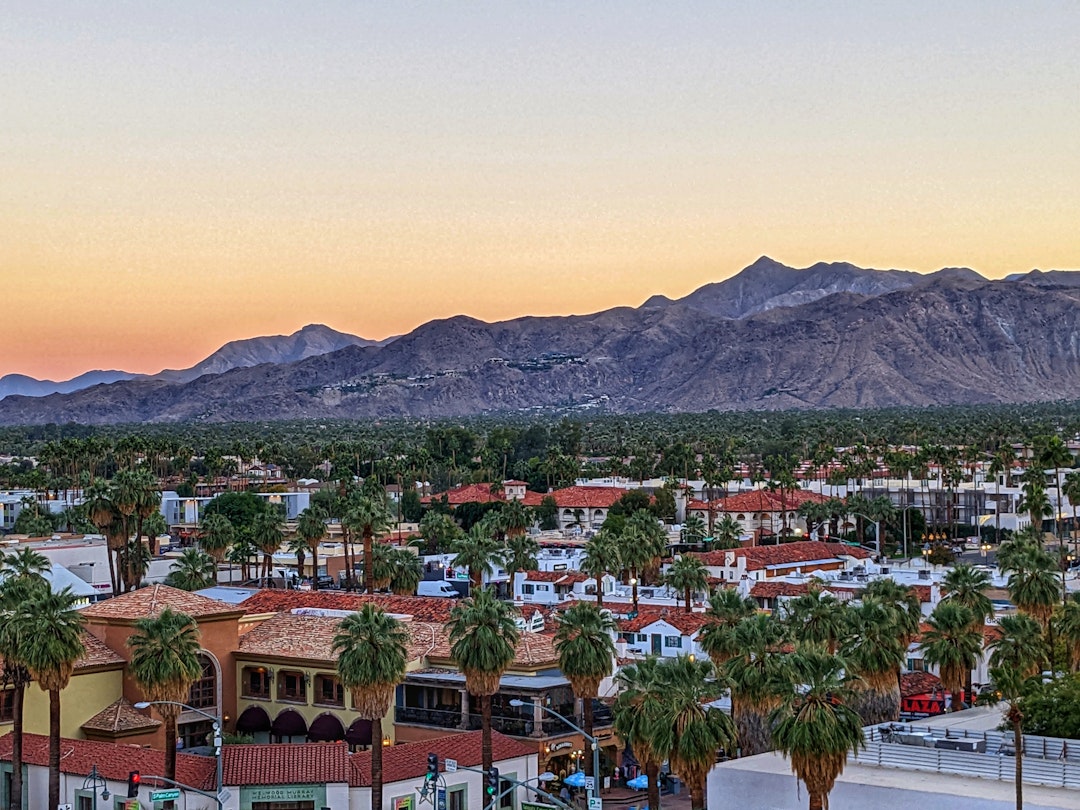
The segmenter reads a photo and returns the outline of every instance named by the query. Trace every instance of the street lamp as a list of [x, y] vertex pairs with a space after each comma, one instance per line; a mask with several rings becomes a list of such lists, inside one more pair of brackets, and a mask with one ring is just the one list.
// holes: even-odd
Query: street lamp
[[991, 549], [991, 543], [984, 541], [980, 545], [980, 553], [982, 558], [985, 559], [988, 553]]
[[514, 707], [528, 706], [539, 709], [561, 720], [568, 726], [583, 737], [591, 746], [592, 750], [593, 772], [593, 787], [592, 796], [599, 797], [600, 776], [599, 757], [599, 746], [596, 738], [588, 734], [565, 717], [542, 704], [530, 703], [514, 698], [509, 701], [510, 705]]
[[876, 553], [880, 558], [881, 552], [880, 527], [880, 520], [875, 520], [866, 514], [855, 512], [848, 512], [848, 514], [858, 517], [862, 517], [873, 523], [875, 530], [875, 541]]
[[[106, 779], [99, 774], [95, 764], [93, 764], [90, 772], [84, 780], [82, 790], [94, 791], [99, 787], [103, 788], [100, 795], [102, 800], [107, 802], [111, 794], [108, 790]], [[95, 796], [94, 803], [95, 809], [98, 803]]]
[[175, 701], [141, 701], [134, 704], [135, 709], [145, 709], [155, 705], [175, 705], [212, 721], [214, 735], [213, 740], [216, 762], [216, 789], [220, 795], [223, 789], [222, 781], [223, 771], [222, 738], [222, 726], [221, 719], [204, 711], [181, 702]]

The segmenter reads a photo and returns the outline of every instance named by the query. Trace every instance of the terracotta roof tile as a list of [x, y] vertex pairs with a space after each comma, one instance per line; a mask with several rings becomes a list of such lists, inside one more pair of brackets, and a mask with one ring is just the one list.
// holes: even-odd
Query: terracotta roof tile
[[[553, 636], [545, 633], [521, 632], [519, 637], [514, 660], [508, 669], [533, 668], [546, 665], [557, 666], [559, 658], [554, 648]], [[430, 658], [451, 661], [449, 634], [441, 628], [436, 641], [429, 655]]]
[[388, 612], [412, 616], [416, 621], [439, 623], [448, 621], [454, 600], [435, 597], [402, 596], [379, 594], [370, 595], [331, 591], [305, 591], [274, 589], [261, 589], [238, 606], [249, 615], [286, 612], [297, 608], [315, 608], [352, 611], [369, 602], [373, 602]]
[[347, 746], [341, 743], [301, 743], [284, 745], [279, 744], [235, 745], [223, 746], [223, 783], [227, 786], [241, 786], [293, 784], [345, 783], [349, 776], [349, 756]]
[[135, 620], [159, 615], [166, 606], [197, 619], [239, 612], [237, 607], [217, 600], [164, 585], [158, 584], [92, 604], [81, 611], [88, 618]]
[[97, 731], [113, 733], [140, 730], [152, 730], [162, 725], [161, 721], [143, 714], [125, 699], [121, 698], [88, 720], [80, 727], [84, 730]]
[[592, 578], [580, 572], [567, 570], [555, 571], [543, 571], [533, 570], [524, 572], [526, 581], [533, 582], [543, 582], [570, 585], [591, 580]]
[[[740, 493], [710, 502], [713, 513], [728, 513], [795, 512], [803, 502], [827, 502], [829, 498], [810, 491], [798, 489], [785, 491], [782, 498], [779, 492], [763, 489]], [[688, 511], [709, 511], [710, 501], [694, 500], [687, 504]]]
[[751, 586], [750, 596], [756, 598], [796, 597], [807, 594], [809, 589], [807, 584], [800, 584], [781, 581], [768, 581], [766, 582], [756, 582]]
[[[334, 617], [288, 613], [279, 613], [259, 624], [241, 637], [237, 654], [242, 655], [300, 659], [324, 662], [331, 666], [336, 665], [337, 656], [333, 653], [333, 641], [342, 619]], [[442, 625], [421, 623], [409, 621], [406, 626], [410, 633], [409, 658], [414, 660], [423, 656], [432, 648], [434, 636], [442, 631]]]
[[[78, 776], [88, 776], [95, 764], [100, 775], [109, 780], [126, 782], [130, 771], [138, 770], [145, 774], [163, 774], [165, 769], [164, 752], [141, 746], [62, 738], [60, 748], [60, 768], [62, 773]], [[213, 758], [178, 753], [176, 759], [176, 780], [206, 791], [214, 788], [215, 762]], [[23, 760], [27, 764], [48, 768], [49, 736], [24, 733]], [[13, 735], [9, 733], [0, 738], [0, 761], [11, 761]], [[226, 746], [224, 750], [234, 747]]]
[[[479, 767], [482, 763], [482, 731], [460, 733], [418, 742], [387, 747], [383, 749], [383, 784], [419, 778], [426, 773], [428, 752], [437, 754], [441, 763], [448, 757], [456, 759], [459, 765], [466, 767]], [[495, 763], [513, 758], [537, 756], [537, 748], [512, 739], [496, 731], [492, 731], [492, 758]], [[349, 784], [354, 787], [370, 786], [371, 754], [369, 750], [350, 756]]]
[[648, 609], [639, 608], [636, 618], [619, 620], [617, 623], [620, 631], [627, 632], [637, 632], [657, 621], [664, 621], [677, 629], [684, 635], [692, 636], [700, 630], [709, 620], [705, 613], [687, 613], [683, 610], [670, 608]]
[[699, 557], [706, 566], [726, 566], [727, 554], [733, 554], [736, 558], [746, 558], [746, 570], [759, 570], [767, 567], [832, 560], [839, 556], [867, 559], [871, 556], [865, 549], [840, 543], [833, 543], [818, 541], [798, 541], [776, 545], [713, 551], [701, 553], [689, 552], [693, 556]]
[[938, 677], [928, 672], [903, 673], [900, 677], [900, 690], [902, 699], [931, 692], [932, 690], [941, 688], [941, 682]]
[[85, 650], [84, 654], [75, 664], [75, 670], [102, 666], [123, 665], [127, 660], [113, 650], [88, 631], [84, 630], [81, 635]]
[[616, 487], [590, 486], [572, 486], [550, 492], [559, 508], [594, 508], [604, 509], [609, 508], [628, 492], [627, 489]]

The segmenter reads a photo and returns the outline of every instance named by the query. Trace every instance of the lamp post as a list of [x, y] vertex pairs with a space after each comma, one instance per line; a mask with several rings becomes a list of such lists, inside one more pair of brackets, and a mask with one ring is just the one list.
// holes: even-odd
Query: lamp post
[[982, 558], [986, 559], [989, 551], [991, 550], [991, 544], [985, 541], [980, 544], [980, 553]]
[[855, 512], [849, 512], [848, 514], [858, 517], [862, 517], [873, 523], [875, 530], [875, 542], [876, 554], [880, 559], [881, 553], [880, 528], [880, 520], [875, 520], [866, 514]]
[[[99, 774], [95, 764], [93, 764], [90, 772], [84, 780], [82, 788], [84, 790], [96, 791], [99, 786], [103, 789], [100, 795], [102, 800], [107, 802], [111, 794], [108, 790], [106, 779]], [[94, 797], [94, 807], [97, 808], [97, 797]]]
[[[210, 720], [213, 724], [215, 757], [216, 761], [216, 782], [215, 786], [219, 796], [223, 789], [222, 781], [223, 771], [222, 736], [222, 723], [220, 718], [184, 703], [176, 701], [141, 701], [134, 704], [136, 709], [145, 709], [155, 705], [172, 705], [177, 706]], [[219, 799], [219, 805], [223, 802]]]
[[572, 729], [581, 735], [591, 745], [592, 751], [593, 773], [593, 790], [590, 795], [599, 798], [600, 790], [599, 746], [596, 738], [588, 734], [565, 717], [542, 704], [530, 703], [515, 698], [509, 701], [510, 705], [516, 707], [529, 706], [538, 707], [543, 711], [561, 720]]

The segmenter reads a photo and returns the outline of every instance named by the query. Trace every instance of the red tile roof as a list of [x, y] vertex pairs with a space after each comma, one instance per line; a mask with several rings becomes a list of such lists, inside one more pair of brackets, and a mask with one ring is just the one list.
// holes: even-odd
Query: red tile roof
[[82, 610], [82, 614], [88, 618], [133, 620], [158, 616], [166, 606], [197, 619], [220, 616], [241, 612], [238, 607], [224, 602], [161, 584], [157, 584], [95, 603]]
[[[456, 759], [459, 765], [466, 767], [479, 767], [482, 763], [482, 731], [462, 733], [418, 742], [387, 747], [383, 749], [383, 784], [419, 778], [426, 774], [428, 753], [438, 754], [440, 765], [448, 757]], [[537, 756], [537, 748], [514, 740], [496, 731], [492, 731], [492, 757], [494, 763], [516, 758]], [[371, 754], [369, 750], [350, 756], [349, 784], [354, 787], [370, 786]]]
[[296, 608], [318, 608], [336, 610], [355, 611], [368, 602], [373, 602], [388, 612], [413, 616], [416, 621], [439, 623], [448, 621], [454, 600], [434, 597], [400, 596], [385, 594], [359, 594], [336, 591], [305, 591], [274, 589], [261, 589], [238, 606], [250, 615], [286, 612]]
[[[164, 774], [164, 752], [139, 746], [62, 738], [60, 749], [60, 768], [62, 773], [87, 777], [95, 764], [100, 775], [112, 781], [126, 782], [130, 771], [138, 770], [145, 774]], [[213, 758], [178, 753], [176, 759], [176, 780], [203, 790], [213, 790], [216, 763]], [[23, 745], [23, 759], [26, 764], [48, 768], [49, 736], [25, 733]], [[13, 734], [9, 733], [0, 738], [0, 761], [11, 762]]]
[[226, 786], [343, 783], [349, 779], [349, 752], [344, 742], [324, 743], [234, 745], [223, 746], [223, 782]]
[[[323, 662], [332, 667], [336, 665], [337, 657], [333, 650], [333, 639], [337, 635], [341, 621], [341, 617], [333, 617], [287, 613], [282, 612], [262, 622], [241, 637], [237, 654], [255, 657], [287, 658]], [[429, 624], [410, 621], [405, 624], [410, 633], [409, 660], [420, 658], [432, 648], [434, 639], [443, 632], [443, 624]]]
[[867, 559], [871, 555], [865, 549], [840, 543], [833, 543], [818, 541], [800, 541], [775, 545], [714, 551], [701, 553], [689, 552], [693, 556], [699, 557], [706, 566], [726, 566], [727, 554], [733, 554], [737, 558], [746, 558], [746, 570], [758, 570], [773, 566], [787, 565], [832, 560], [839, 556]]
[[112, 733], [140, 730], [152, 730], [162, 725], [162, 721], [148, 716], [135, 709], [133, 705], [123, 697], [88, 720], [80, 727], [84, 730], [97, 731]]
[[75, 671], [96, 667], [122, 666], [126, 660], [88, 631], [84, 630], [81, 635], [85, 650], [84, 655], [76, 662]]
[[692, 636], [710, 621], [706, 613], [687, 613], [683, 610], [674, 608], [661, 608], [647, 609], [639, 607], [638, 614], [635, 618], [619, 620], [617, 623], [620, 631], [627, 632], [637, 632], [658, 621], [663, 621], [679, 630], [682, 635]]
[[501, 491], [491, 493], [491, 483], [477, 483], [458, 486], [439, 494], [431, 496], [425, 496], [421, 498], [421, 503], [429, 503], [435, 500], [442, 500], [444, 496], [451, 507], [467, 503], [485, 503], [505, 501], [505, 494]]
[[572, 486], [556, 490], [550, 493], [559, 508], [575, 508], [608, 509], [629, 491], [623, 488], [596, 486]]
[[928, 672], [903, 673], [900, 677], [900, 690], [902, 699], [928, 693], [941, 687], [941, 682], [938, 677]]
[[[764, 489], [759, 489], [740, 493], [710, 502], [713, 512], [725, 513], [796, 512], [803, 502], [827, 502], [829, 498], [814, 492], [799, 489], [785, 490], [782, 498], [780, 493]], [[709, 501], [693, 500], [687, 506], [688, 511], [708, 511], [711, 507]]]
[[809, 589], [808, 584], [799, 584], [782, 581], [769, 581], [765, 582], [756, 582], [751, 586], [750, 597], [759, 598], [795, 597], [807, 594]]
[[542, 571], [534, 570], [525, 572], [526, 581], [531, 582], [544, 582], [568, 585], [589, 581], [593, 578], [579, 572], [566, 570], [558, 571]]

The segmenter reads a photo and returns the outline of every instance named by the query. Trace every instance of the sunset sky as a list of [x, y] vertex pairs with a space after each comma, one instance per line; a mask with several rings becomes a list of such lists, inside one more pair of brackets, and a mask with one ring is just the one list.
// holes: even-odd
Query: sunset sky
[[640, 303], [655, 292], [677, 297], [733, 274], [764, 253], [796, 267], [824, 260], [925, 271], [962, 264], [995, 278], [1016, 271], [1080, 266], [1080, 3], [1065, 2], [565, 2], [59, 2], [14, 0], [0, 16], [0, 269], [4, 322], [0, 372], [63, 379], [96, 367], [146, 372], [190, 366], [230, 339], [290, 332], [314, 322], [375, 339], [407, 331], [428, 320], [463, 313], [489, 320], [532, 314], [581, 313]]

